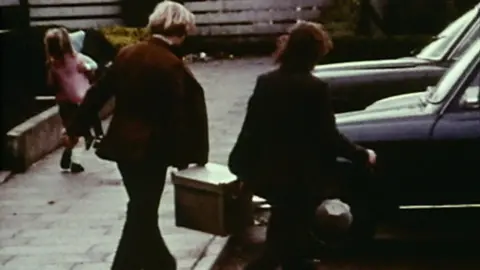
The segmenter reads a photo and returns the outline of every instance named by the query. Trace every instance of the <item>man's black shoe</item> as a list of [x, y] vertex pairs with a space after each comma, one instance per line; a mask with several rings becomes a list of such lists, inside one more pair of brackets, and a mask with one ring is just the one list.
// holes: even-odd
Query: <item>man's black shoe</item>
[[70, 169], [71, 172], [74, 173], [80, 173], [85, 171], [84, 167], [78, 163], [72, 163]]

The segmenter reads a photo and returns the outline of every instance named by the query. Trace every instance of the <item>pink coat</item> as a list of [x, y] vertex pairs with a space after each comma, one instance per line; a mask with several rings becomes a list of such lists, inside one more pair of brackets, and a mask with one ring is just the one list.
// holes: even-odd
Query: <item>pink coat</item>
[[81, 104], [85, 96], [91, 85], [88, 74], [91, 70], [88, 63], [88, 57], [80, 53], [76, 53], [73, 55], [66, 55], [64, 61], [53, 61], [50, 66], [49, 73], [51, 86], [56, 89], [56, 98], [58, 102], [69, 102], [77, 104]]

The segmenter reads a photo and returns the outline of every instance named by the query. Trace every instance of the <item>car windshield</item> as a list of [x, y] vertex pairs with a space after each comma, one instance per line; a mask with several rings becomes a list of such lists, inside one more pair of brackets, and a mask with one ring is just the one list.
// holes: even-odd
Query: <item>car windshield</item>
[[480, 36], [480, 22], [477, 21], [477, 22], [474, 26], [465, 37], [461, 43], [455, 50], [452, 55], [452, 59], [457, 60], [463, 55], [464, 51], [468, 49]]
[[468, 73], [471, 66], [475, 64], [474, 61], [480, 57], [480, 39], [477, 40], [463, 55], [444, 75], [440, 80], [436, 87], [432, 88], [426, 92], [426, 99], [431, 103], [436, 104], [442, 102], [448, 95], [453, 87], [457, 84], [464, 78], [468, 77]]
[[434, 40], [421, 50], [417, 55], [418, 58], [426, 59], [431, 60], [439, 60], [447, 53], [449, 49], [462, 33], [465, 27], [474, 19], [477, 12], [477, 8], [474, 8], [456, 20], [434, 38]]

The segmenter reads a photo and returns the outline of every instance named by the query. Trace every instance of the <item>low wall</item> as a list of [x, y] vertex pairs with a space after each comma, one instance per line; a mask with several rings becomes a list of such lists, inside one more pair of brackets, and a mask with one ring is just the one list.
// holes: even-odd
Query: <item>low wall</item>
[[[25, 172], [31, 165], [40, 160], [46, 155], [57, 149], [61, 144], [61, 139], [63, 126], [58, 111], [58, 106], [53, 106], [10, 130], [7, 134], [7, 165], [9, 169], [15, 172]], [[106, 118], [113, 112], [114, 104], [113, 98], [105, 106], [100, 113], [102, 119]]]

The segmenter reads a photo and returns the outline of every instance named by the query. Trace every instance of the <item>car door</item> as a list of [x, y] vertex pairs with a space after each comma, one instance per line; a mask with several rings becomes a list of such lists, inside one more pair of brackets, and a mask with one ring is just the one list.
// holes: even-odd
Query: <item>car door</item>
[[450, 100], [448, 105], [436, 124], [432, 132], [432, 140], [435, 148], [430, 156], [433, 166], [431, 166], [431, 190], [434, 196], [437, 204], [441, 204], [454, 205], [480, 203], [480, 84], [480, 79], [479, 64], [469, 77], [470, 77], [455, 96]]

